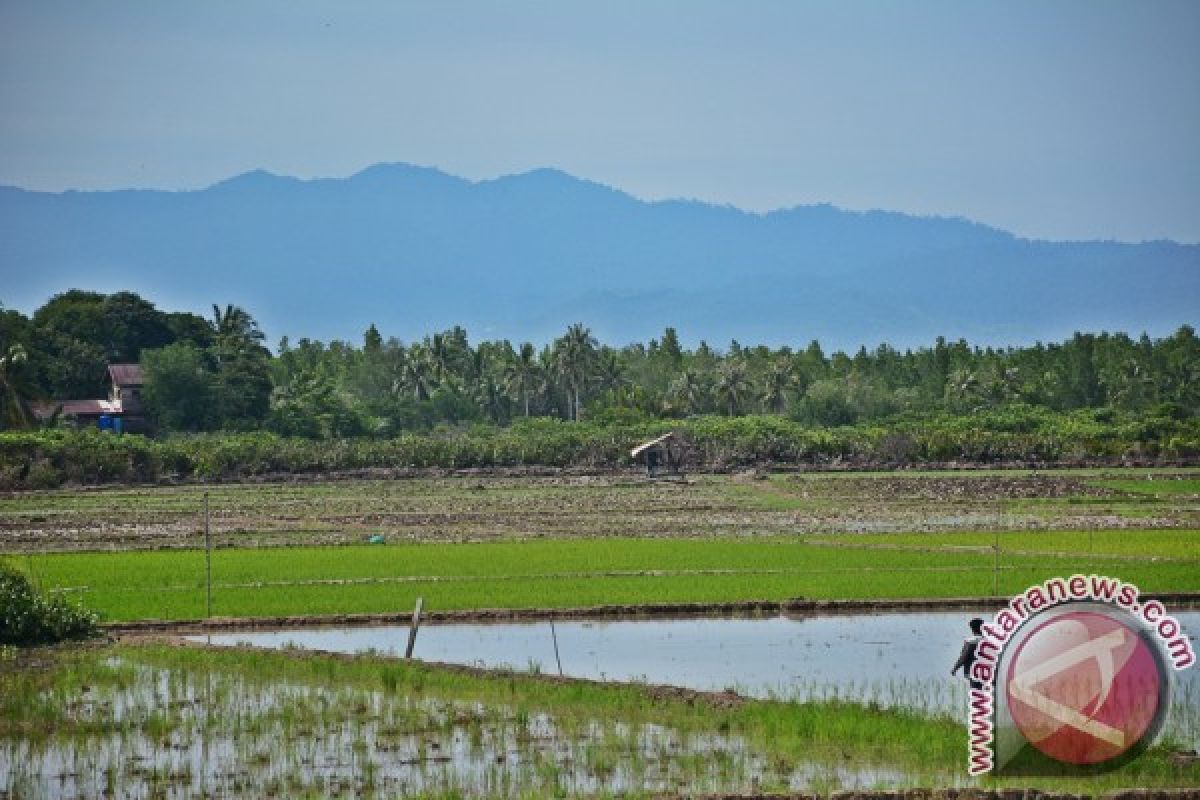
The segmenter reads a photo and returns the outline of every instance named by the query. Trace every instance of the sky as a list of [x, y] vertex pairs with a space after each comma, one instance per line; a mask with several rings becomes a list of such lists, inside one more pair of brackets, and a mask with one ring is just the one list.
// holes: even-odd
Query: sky
[[1193, 0], [947, 2], [719, 2], [655, 0], [457, 2], [205, 0], [201, 2], [0, 0], [0, 183], [34, 189], [200, 188], [254, 168], [301, 177], [347, 176], [377, 162], [410, 162], [478, 180], [550, 165], [648, 199], [684, 197], [758, 210], [826, 202], [846, 208], [963, 216], [1034, 238], [1200, 241], [1200, 3]]

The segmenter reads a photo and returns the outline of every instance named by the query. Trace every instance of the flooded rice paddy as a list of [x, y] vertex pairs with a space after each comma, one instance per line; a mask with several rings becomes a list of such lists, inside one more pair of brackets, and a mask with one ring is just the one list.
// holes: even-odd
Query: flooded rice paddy
[[[958, 761], [959, 735], [953, 731], [964, 701], [961, 684], [948, 675], [970, 615], [956, 612], [713, 619], [655, 619], [603, 622], [539, 623], [423, 626], [416, 640], [419, 658], [495, 668], [500, 690], [486, 697], [426, 681], [403, 660], [304, 658], [263, 649], [110, 648], [67, 655], [6, 683], [0, 732], [0, 798], [157, 798], [221, 797], [538, 796], [864, 789], [967, 783]], [[903, 713], [906, 727], [930, 719], [930, 735], [950, 724], [952, 760], [898, 761], [877, 749], [850, 754], [844, 741], [822, 735], [823, 719], [848, 724], [836, 706], [824, 708], [811, 731], [798, 734], [787, 703], [772, 704], [761, 719], [785, 728], [743, 728], [736, 712], [671, 711], [656, 702], [573, 706], [559, 695], [506, 689], [513, 671], [557, 672], [553, 636], [557, 636], [563, 674], [589, 678], [668, 684], [706, 690], [727, 690], [775, 700], [841, 700], [865, 709], [847, 734], [856, 742], [876, 740], [888, 713]], [[403, 652], [407, 627], [261, 632], [192, 637], [214, 643], [381, 653]], [[1200, 701], [1193, 673], [1176, 688], [1168, 735], [1178, 747], [1196, 747]], [[1192, 632], [1200, 625], [1200, 612], [1177, 615]]]
[[[413, 656], [428, 661], [554, 673], [580, 678], [670, 685], [705, 691], [734, 690], [746, 696], [794, 701], [840, 699], [889, 708], [907, 708], [927, 714], [959, 714], [966, 704], [966, 684], [948, 673], [959, 653], [971, 614], [963, 612], [904, 612], [749, 618], [689, 618], [606, 621], [557, 621], [552, 632], [550, 622], [422, 625], [419, 629]], [[232, 633], [191, 638], [216, 644], [241, 644], [263, 647], [293, 647], [343, 653], [404, 654], [409, 627], [391, 626]], [[1174, 693], [1175, 712], [1167, 732], [1194, 747], [1200, 745], [1200, 668], [1180, 672]], [[1200, 630], [1200, 611], [1175, 614], [1194, 640]]]
[[228, 672], [168, 670], [112, 656], [90, 671], [89, 683], [67, 696], [52, 692], [31, 702], [56, 707], [37, 709], [40, 714], [60, 715], [54, 730], [16, 738], [0, 737], [0, 798], [134, 797], [139, 798], [239, 797], [507, 796], [718, 791], [731, 787], [822, 788], [892, 785], [908, 777], [893, 766], [851, 762], [814, 749], [809, 758], [771, 758], [737, 734], [676, 728], [648, 718], [560, 717], [523, 707], [467, 702], [389, 690], [386, 677], [381, 691], [265, 682]]
[[[475, 624], [423, 624], [419, 629], [413, 656], [428, 661], [557, 673], [560, 659], [564, 675], [598, 680], [641, 681], [712, 691], [731, 689], [750, 696], [801, 700], [836, 692], [847, 698], [861, 697], [864, 687], [892, 687], [895, 692], [908, 692], [918, 685], [939, 687], [932, 697], [871, 696], [861, 698], [891, 705], [907, 699], [947, 710], [959, 708], [966, 695], [947, 672], [959, 652], [969, 613], [917, 613], [741, 618], [685, 618], [555, 622], [553, 633], [549, 621]], [[409, 626], [387, 626], [244, 632], [188, 638], [220, 644], [241, 644], [265, 647], [293, 647], [343, 653], [375, 652], [403, 656], [408, 637]]]

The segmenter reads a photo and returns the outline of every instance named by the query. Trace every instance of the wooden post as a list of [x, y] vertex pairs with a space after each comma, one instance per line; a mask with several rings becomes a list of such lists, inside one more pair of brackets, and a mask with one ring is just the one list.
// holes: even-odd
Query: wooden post
[[210, 516], [209, 497], [209, 491], [204, 491], [204, 527], [206, 562], [206, 617], [211, 619], [212, 613], [212, 591], [211, 550]]
[[563, 672], [559, 651], [555, 627], [553, 618], [551, 616], [550, 621], [550, 625], [556, 660], [559, 675], [562, 676]]
[[423, 606], [423, 597], [418, 597], [414, 608], [405, 654], [405, 659], [410, 659], [414, 648], [422, 610]]

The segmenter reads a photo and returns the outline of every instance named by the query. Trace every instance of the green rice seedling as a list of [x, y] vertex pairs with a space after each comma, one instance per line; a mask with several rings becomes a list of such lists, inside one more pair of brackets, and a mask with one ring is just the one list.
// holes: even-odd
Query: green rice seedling
[[[326, 656], [125, 646], [67, 656], [65, 667], [12, 676], [0, 671], [1, 689], [40, 685], [47, 703], [0, 696], [0, 764], [15, 745], [29, 747], [24, 731], [54, 727], [41, 751], [70, 746], [69, 757], [98, 791], [112, 781], [121, 793], [144, 793], [182, 785], [262, 795], [269, 788], [296, 797], [311, 793], [392, 795], [404, 784], [426, 793], [445, 789], [471, 793], [503, 789], [510, 797], [530, 793], [626, 791], [635, 794], [683, 786], [695, 791], [744, 791], [756, 787], [834, 785], [903, 787], [949, 779], [961, 771], [962, 724], [910, 710], [837, 701], [752, 701], [724, 709], [651, 696], [649, 687], [561, 684], [518, 674], [474, 676], [374, 657], [345, 660]], [[1187, 780], [1161, 751], [1148, 754], [1141, 770], [1086, 783], [1058, 782], [1057, 789], [1094, 790], [1132, 780], [1153, 786]], [[235, 773], [188, 773], [176, 755], [184, 745], [224, 752]], [[168, 722], [171, 730], [155, 761], [136, 771], [120, 771], [137, 749], [155, 750], [146, 728], [158, 730]], [[27, 722], [13, 728], [7, 710], [24, 704]], [[396, 665], [396, 685], [385, 689], [380, 675], [387, 665]], [[855, 690], [902, 693], [905, 687], [863, 686]], [[88, 674], [90, 690], [83, 694], [78, 676]], [[16, 776], [1, 776], [0, 787], [20, 781]], [[343, 765], [321, 772], [331, 757]], [[219, 708], [200, 698], [224, 697]], [[209, 726], [205, 719], [241, 722]], [[116, 659], [112, 669], [97, 668], [107, 659]], [[36, 784], [27, 795], [46, 794]], [[408, 688], [419, 677], [420, 694]], [[194, 695], [196, 706], [180, 703]], [[475, 725], [482, 734], [471, 744]]]
[[[681, 602], [722, 602], [741, 599], [868, 598], [991, 594], [994, 534], [951, 533], [947, 534], [886, 534], [743, 539], [639, 539], [549, 540], [461, 545], [430, 544], [396, 545], [384, 559], [374, 548], [362, 547], [221, 550], [217, 555], [215, 588], [223, 614], [246, 615], [384, 612], [411, 606], [418, 595], [435, 608], [571, 606], [612, 603]], [[1097, 531], [1095, 553], [1087, 550], [1085, 537], [1072, 533], [1002, 533], [1001, 591], [1015, 591], [1052, 575], [1103, 569], [1138, 584], [1146, 591], [1186, 591], [1195, 587], [1192, 577], [1200, 560], [1200, 532], [1188, 531], [1146, 531], [1133, 536]], [[46, 586], [85, 587], [78, 596], [113, 619], [202, 617], [197, 584], [178, 585], [178, 576], [199, 568], [198, 550], [124, 553], [84, 553], [38, 556], [33, 559]]]

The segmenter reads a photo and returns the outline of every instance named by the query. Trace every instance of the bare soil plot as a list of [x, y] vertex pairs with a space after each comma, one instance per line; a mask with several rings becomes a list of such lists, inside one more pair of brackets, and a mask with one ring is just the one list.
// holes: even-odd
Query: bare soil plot
[[1082, 528], [1114, 529], [1200, 527], [1200, 496], [1187, 492], [1147, 490], [1172, 484], [1169, 475], [1131, 471], [945, 475], [871, 474], [701, 475], [683, 482], [651, 481], [628, 475], [484, 476], [140, 488], [15, 493], [0, 497], [0, 552], [196, 547], [203, 542], [203, 492], [210, 492], [211, 527], [217, 547], [360, 543], [377, 534], [391, 541], [467, 542], [533, 538], [660, 537], [730, 537], [816, 533]]

